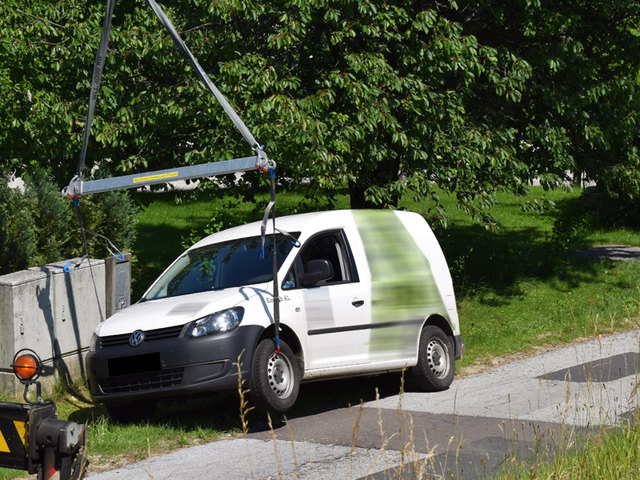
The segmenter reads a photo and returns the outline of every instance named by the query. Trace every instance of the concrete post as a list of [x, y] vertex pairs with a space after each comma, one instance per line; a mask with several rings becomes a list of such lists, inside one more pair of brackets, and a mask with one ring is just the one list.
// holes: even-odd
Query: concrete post
[[20, 394], [23, 388], [12, 374], [10, 367], [14, 354], [22, 348], [31, 348], [39, 354], [43, 361], [44, 366], [41, 378], [44, 388], [49, 388], [62, 377], [70, 383], [85, 376], [84, 365], [84, 354], [88, 349], [94, 328], [98, 323], [106, 318], [105, 301], [105, 260], [85, 260], [80, 267], [69, 273], [63, 272], [64, 261], [0, 276], [0, 390], [8, 394]]
[[120, 260], [112, 256], [105, 259], [106, 304], [106, 318], [108, 318], [118, 311], [130, 305], [131, 279], [131, 253], [124, 254], [124, 259]]

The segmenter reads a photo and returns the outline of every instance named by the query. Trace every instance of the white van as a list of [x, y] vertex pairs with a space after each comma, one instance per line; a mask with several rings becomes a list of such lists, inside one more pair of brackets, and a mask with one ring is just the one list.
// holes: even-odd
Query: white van
[[274, 320], [272, 231], [267, 234], [263, 248], [259, 222], [228, 229], [206, 237], [179, 256], [153, 284], [139, 302], [107, 319], [96, 328], [87, 358], [88, 385], [94, 400], [104, 402], [113, 417], [125, 417], [131, 403], [187, 394], [237, 388], [239, 360], [242, 376], [257, 407], [282, 413], [294, 405], [301, 382], [312, 379], [369, 374], [406, 368], [415, 385], [426, 390], [446, 390], [453, 380], [455, 360], [461, 356], [465, 345], [460, 333], [452, 281], [442, 250], [425, 220], [417, 213], [383, 210], [344, 210], [279, 217], [276, 221], [277, 263], [279, 292], [280, 348], [276, 352]]

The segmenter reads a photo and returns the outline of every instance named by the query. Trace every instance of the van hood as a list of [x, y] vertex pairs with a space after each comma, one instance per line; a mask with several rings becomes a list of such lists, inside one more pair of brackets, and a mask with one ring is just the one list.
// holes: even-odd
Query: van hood
[[271, 283], [240, 287], [236, 287], [218, 291], [210, 291], [140, 302], [118, 312], [96, 327], [95, 333], [101, 337], [114, 335], [127, 334], [137, 330], [147, 331], [181, 325], [228, 308], [240, 305], [256, 295], [261, 291], [271, 296]]

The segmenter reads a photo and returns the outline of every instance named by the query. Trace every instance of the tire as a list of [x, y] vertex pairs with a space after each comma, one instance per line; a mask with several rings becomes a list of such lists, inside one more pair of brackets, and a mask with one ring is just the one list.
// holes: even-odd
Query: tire
[[427, 391], [439, 391], [446, 390], [451, 384], [454, 378], [455, 368], [454, 346], [451, 338], [440, 328], [432, 325], [428, 325], [423, 328], [420, 338], [418, 360], [417, 365], [410, 370], [410, 376], [413, 383], [422, 390]]
[[275, 355], [275, 341], [271, 339], [263, 339], [258, 345], [254, 354], [252, 369], [252, 377], [250, 385], [250, 394], [254, 404], [259, 410], [282, 413], [290, 409], [294, 404], [298, 395], [301, 376], [301, 370], [297, 359], [288, 345], [280, 339], [280, 352]]
[[144, 401], [126, 404], [118, 403], [106, 403], [105, 407], [110, 418], [118, 423], [126, 424], [148, 419], [153, 416], [157, 408], [157, 400], [148, 400]]

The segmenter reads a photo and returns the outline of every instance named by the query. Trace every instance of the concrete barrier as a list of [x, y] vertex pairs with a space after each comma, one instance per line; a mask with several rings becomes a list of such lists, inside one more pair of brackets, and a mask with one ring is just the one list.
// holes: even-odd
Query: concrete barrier
[[[122, 263], [109, 260], [86, 260], [76, 269], [66, 274], [63, 269], [67, 261], [50, 264], [0, 276], [0, 390], [6, 395], [15, 395], [22, 392], [23, 388], [14, 376], [10, 368], [15, 352], [23, 348], [29, 348], [37, 352], [44, 364], [41, 380], [46, 392], [62, 378], [70, 383], [85, 377], [84, 356], [89, 347], [93, 331], [97, 324], [119, 309], [129, 305], [130, 297], [130, 255]], [[107, 307], [107, 296], [112, 304]], [[71, 259], [74, 264], [80, 259]]]

